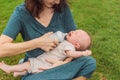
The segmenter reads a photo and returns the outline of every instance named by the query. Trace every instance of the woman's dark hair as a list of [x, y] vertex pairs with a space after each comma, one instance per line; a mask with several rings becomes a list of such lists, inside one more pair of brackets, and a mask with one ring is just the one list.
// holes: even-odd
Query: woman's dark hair
[[[40, 18], [39, 17], [39, 13], [41, 13], [43, 9], [43, 4], [44, 6], [43, 1], [45, 0], [25, 0], [25, 4], [27, 9], [32, 15], [32, 16]], [[67, 5], [68, 7], [68, 3], [67, 0], [60, 0], [60, 4], [56, 5], [53, 6], [55, 12], [61, 12], [63, 8], [64, 9]]]

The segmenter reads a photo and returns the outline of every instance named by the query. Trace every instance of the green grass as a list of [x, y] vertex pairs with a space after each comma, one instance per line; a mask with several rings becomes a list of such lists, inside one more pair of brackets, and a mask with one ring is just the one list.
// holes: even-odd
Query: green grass
[[[73, 16], [78, 27], [78, 28], [83, 29], [90, 33], [93, 40], [93, 44], [91, 48], [91, 49], [93, 52], [93, 57], [96, 58], [97, 64], [97, 68], [95, 72], [90, 80], [119, 80], [120, 78], [120, 38], [120, 0], [69, 0], [71, 4], [71, 8], [72, 10]], [[0, 35], [2, 31], [7, 23], [7, 22], [9, 18], [16, 6], [24, 1], [25, 0], [0, 0]], [[11, 64], [16, 64], [20, 58], [21, 58], [25, 55], [16, 55], [18, 56], [4, 58], [0, 58], [0, 61], [4, 60], [6, 63]], [[6, 74], [2, 71], [0, 71], [0, 80], [17, 80], [21, 79], [19, 77], [15, 78], [11, 75], [13, 74], [9, 75]], [[21, 41], [21, 38], [19, 37], [18, 36], [17, 41]]]

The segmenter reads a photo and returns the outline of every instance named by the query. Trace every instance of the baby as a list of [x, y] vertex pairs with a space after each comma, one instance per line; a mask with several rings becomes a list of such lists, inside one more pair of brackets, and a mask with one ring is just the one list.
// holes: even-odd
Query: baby
[[66, 59], [67, 57], [76, 58], [83, 56], [87, 56], [91, 55], [91, 51], [90, 50], [86, 50], [90, 47], [91, 43], [91, 39], [87, 32], [86, 32], [82, 30], [74, 30], [76, 31], [72, 31], [67, 34], [65, 33], [63, 33], [59, 31], [56, 32], [52, 35], [49, 37], [52, 38], [57, 39], [60, 43], [56, 48], [51, 51], [47, 52], [45, 52], [41, 55], [37, 56], [39, 57], [33, 58], [29, 58], [28, 61], [20, 64], [14, 65], [8, 65], [3, 62], [0, 63], [0, 69], [1, 69], [7, 73], [14, 72], [14, 76], [26, 75], [24, 74], [28, 73], [36, 73], [44, 71], [45, 70], [41, 70], [39, 69], [45, 67], [49, 67], [49, 68], [53, 65], [46, 60], [52, 59], [57, 60], [58, 60], [62, 61]]

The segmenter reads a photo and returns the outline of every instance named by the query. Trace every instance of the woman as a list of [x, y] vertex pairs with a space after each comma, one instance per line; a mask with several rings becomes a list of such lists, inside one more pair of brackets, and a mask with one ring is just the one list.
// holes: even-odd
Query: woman
[[[70, 11], [66, 0], [25, 0], [25, 3], [17, 7], [11, 17], [7, 25], [0, 38], [0, 57], [12, 56], [15, 55], [20, 54], [27, 51], [24, 61], [28, 61], [26, 60], [31, 57], [36, 57], [41, 54], [45, 51], [49, 51], [53, 49], [57, 46], [58, 42], [49, 38], [49, 37], [52, 33], [50, 32], [55, 32], [59, 30], [60, 31], [64, 32], [68, 32], [76, 29], [75, 23], [74, 22]], [[41, 73], [35, 74], [29, 74], [25, 76], [22, 77], [22, 80], [70, 80], [75, 78], [75, 80], [86, 80], [86, 79], [91, 77], [92, 72], [95, 70], [96, 64], [95, 60], [91, 57], [81, 57], [70, 62], [69, 63], [70, 59], [66, 59], [65, 61], [48, 61], [54, 64], [53, 65], [53, 66], [59, 66], [57, 67], [47, 70]], [[19, 33], [21, 33], [22, 37], [25, 42], [13, 43], [13, 42], [18, 34]], [[63, 65], [60, 64], [65, 64]], [[57, 65], [62, 65], [60, 66]]]

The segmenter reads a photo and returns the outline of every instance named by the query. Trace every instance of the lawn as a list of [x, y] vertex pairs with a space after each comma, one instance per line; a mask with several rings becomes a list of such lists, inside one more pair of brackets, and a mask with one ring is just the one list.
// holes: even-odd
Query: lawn
[[[96, 59], [97, 63], [97, 68], [92, 77], [90, 80], [120, 80], [120, 0], [68, 0], [70, 1], [71, 9], [75, 22], [79, 29], [81, 29], [85, 30], [90, 33], [91, 36], [93, 40], [93, 43], [91, 49], [93, 53], [92, 56]], [[1, 34], [9, 19], [9, 18], [16, 6], [23, 2], [25, 0], [0, 0], [0, 34]], [[1, 58], [0, 57], [0, 61], [4, 60], [6, 63], [11, 64], [17, 64], [18, 60], [23, 57], [24, 57], [24, 54], [20, 55], [18, 55], [13, 57]], [[18, 77], [14, 78], [12, 74], [9, 75], [0, 70], [0, 80], [20, 80], [20, 78]], [[16, 41], [23, 41], [19, 35]]]

